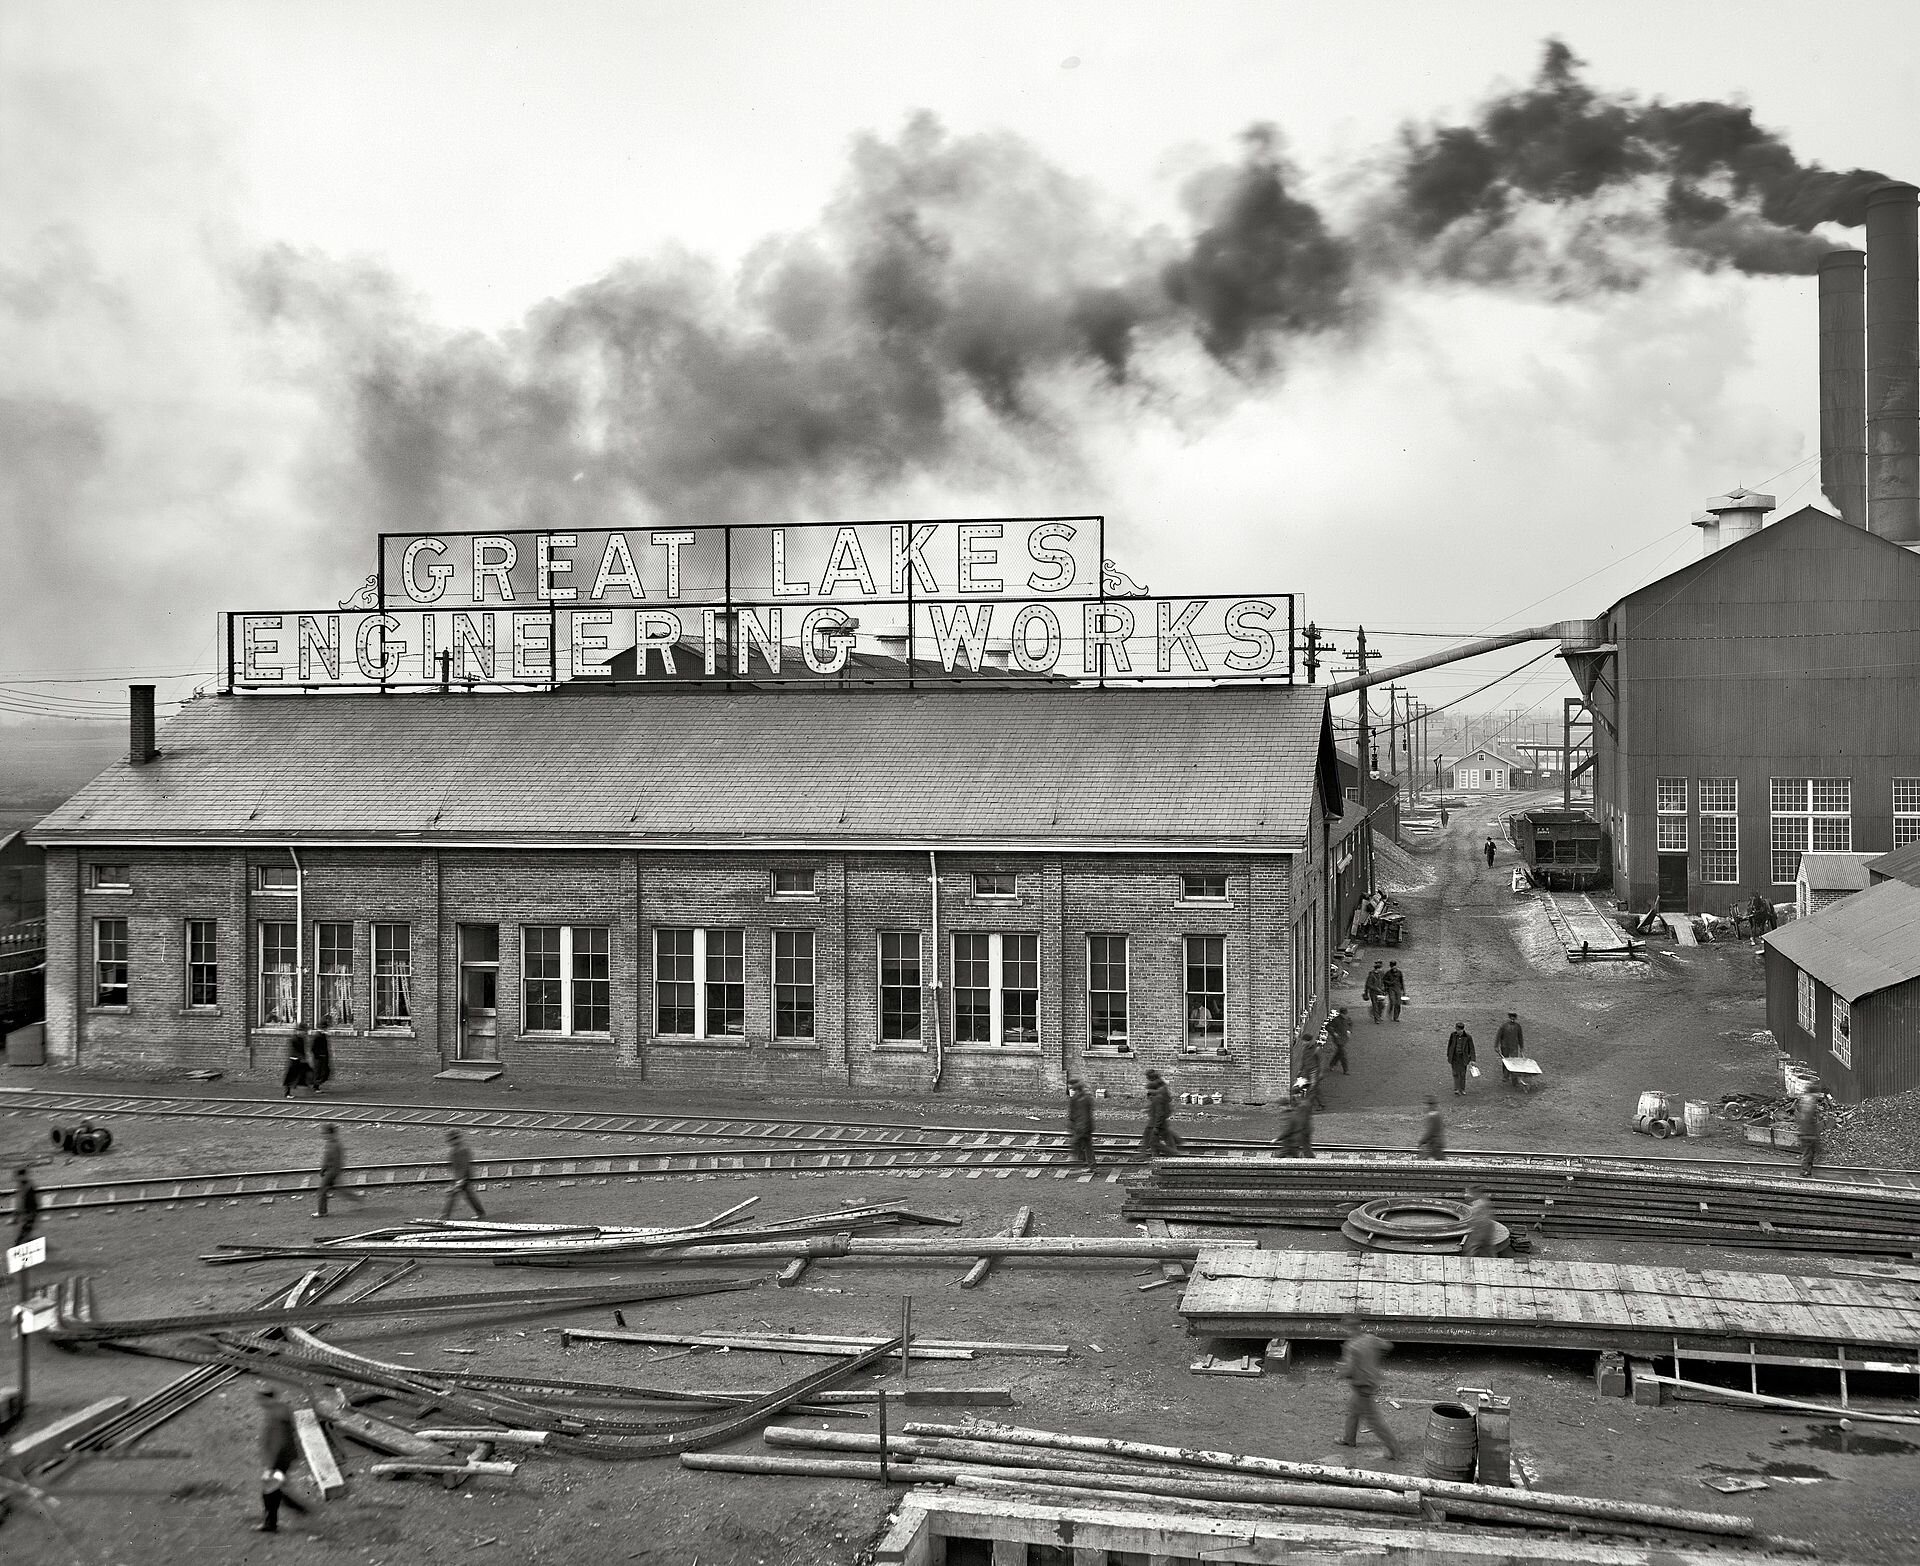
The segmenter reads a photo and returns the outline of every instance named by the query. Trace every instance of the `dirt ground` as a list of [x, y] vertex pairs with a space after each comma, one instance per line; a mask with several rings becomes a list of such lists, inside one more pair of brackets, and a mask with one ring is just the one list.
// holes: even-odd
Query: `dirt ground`
[[[1489, 871], [1477, 855], [1496, 807], [1473, 805], [1418, 854], [1435, 879], [1402, 901], [1411, 915], [1408, 1009], [1400, 1023], [1368, 1024], [1354, 988], [1340, 992], [1358, 1017], [1351, 1075], [1333, 1080], [1319, 1141], [1412, 1142], [1424, 1094], [1440, 1095], [1456, 1147], [1748, 1156], [1732, 1130], [1699, 1144], [1649, 1142], [1628, 1125], [1638, 1093], [1653, 1086], [1692, 1098], [1773, 1089], [1779, 1080], [1763, 1029], [1758, 964], [1748, 946], [1661, 952], [1650, 965], [1570, 965], [1540, 946], [1537, 914], [1508, 890], [1509, 852]], [[628, 1561], [732, 1566], [858, 1562], [895, 1498], [875, 1485], [693, 1473], [672, 1463], [598, 1464], [532, 1457], [513, 1478], [472, 1481], [462, 1490], [365, 1478], [273, 1540], [255, 1535], [255, 1414], [243, 1381], [149, 1437], [132, 1458], [81, 1463], [56, 1481], [58, 1532], [20, 1508], [0, 1528], [0, 1560], [206, 1566], [232, 1562]], [[1307, 1346], [1291, 1373], [1252, 1380], [1193, 1376], [1177, 1287], [1138, 1292], [1157, 1272], [1128, 1263], [1002, 1264], [980, 1290], [958, 1289], [965, 1264], [912, 1266], [817, 1262], [798, 1286], [625, 1307], [628, 1322], [673, 1331], [749, 1329], [890, 1333], [909, 1294], [917, 1333], [1071, 1344], [1067, 1360], [999, 1358], [914, 1367], [916, 1382], [1010, 1388], [1017, 1406], [989, 1413], [1025, 1424], [1333, 1462], [1341, 1398], [1330, 1351]], [[1596, 1395], [1589, 1356], [1408, 1349], [1389, 1360], [1389, 1418], [1414, 1446], [1430, 1402], [1472, 1385], [1513, 1397], [1515, 1451], [1539, 1487], [1749, 1513], [1770, 1531], [1818, 1540], [1825, 1558], [1896, 1564], [1920, 1559], [1919, 1430], [1840, 1433], [1819, 1420], [1690, 1404], [1654, 1409]], [[488, 1194], [488, 1214], [512, 1220], [683, 1221], [757, 1194], [766, 1219], [884, 1197], [965, 1219], [964, 1233], [993, 1233], [1029, 1203], [1038, 1234], [1127, 1234], [1120, 1183], [993, 1170], [939, 1174], [726, 1175], [514, 1184]], [[196, 1258], [219, 1241], [343, 1233], [437, 1211], [432, 1195], [386, 1193], [320, 1221], [297, 1199], [250, 1199], [57, 1219], [45, 1282], [68, 1270], [93, 1273], [103, 1314], [130, 1315], [251, 1301], [294, 1271], [285, 1265], [211, 1269]], [[610, 1323], [605, 1312], [415, 1332], [362, 1325], [329, 1333], [340, 1344], [409, 1364], [504, 1369], [682, 1387], [776, 1385], [808, 1367], [793, 1357], [559, 1344], [556, 1325]], [[42, 1183], [168, 1168], [282, 1167], [314, 1156], [314, 1126], [129, 1119], [107, 1159], [55, 1162]], [[33, 1427], [110, 1392], [139, 1397], [178, 1372], [161, 1361], [35, 1348]], [[1515, 1009], [1547, 1077], [1536, 1095], [1505, 1095], [1484, 1076], [1466, 1101], [1449, 1098], [1443, 1040], [1463, 1020], [1490, 1061], [1496, 1022]], [[1553, 1240], [1544, 1253], [1565, 1259], [1785, 1271], [1823, 1270], [1812, 1258]], [[1049, 1105], [958, 1105], [942, 1100], [797, 1108], [874, 1119], [1052, 1124]], [[362, 1160], [436, 1156], [439, 1131], [353, 1131], [349, 1155]], [[566, 1107], [566, 1095], [416, 1086], [414, 1098]], [[1273, 1110], [1179, 1110], [1193, 1130], [1271, 1130]], [[43, 1151], [41, 1119], [0, 1116], [0, 1152]], [[501, 1287], [493, 1270], [436, 1271], [406, 1290]], [[473, 1133], [476, 1152], [526, 1155], [548, 1138]], [[1701, 1483], [1724, 1473], [1768, 1477], [1768, 1489], [1720, 1498]], [[1106, 1103], [1103, 1130], [1136, 1124], [1136, 1104]], [[5, 1085], [86, 1085], [48, 1072], [21, 1073]], [[1338, 1237], [1278, 1233], [1263, 1244], [1339, 1245]], [[344, 1083], [342, 1096], [394, 1098], [396, 1090]], [[218, 1083], [205, 1091], [254, 1095], [259, 1085]], [[1834, 1388], [1810, 1380], [1797, 1394], [1830, 1399]], [[687, 1103], [662, 1093], [624, 1108]], [[611, 1139], [551, 1138], [598, 1151]]]

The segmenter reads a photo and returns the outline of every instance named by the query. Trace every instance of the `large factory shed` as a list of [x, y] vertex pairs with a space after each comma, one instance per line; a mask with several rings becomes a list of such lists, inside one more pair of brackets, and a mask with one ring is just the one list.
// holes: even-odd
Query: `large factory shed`
[[1146, 1065], [1168, 1071], [1177, 1086], [1261, 1101], [1285, 1090], [1297, 1031], [1325, 1007], [1328, 845], [1341, 803], [1325, 697], [1309, 687], [762, 690], [665, 685], [585, 702], [557, 694], [221, 696], [190, 701], [147, 754], [137, 712], [134, 748], [34, 830], [48, 852], [48, 1042], [51, 1061], [83, 1067], [198, 1067], [276, 1075], [296, 1019], [326, 1027], [341, 1077], [506, 1071], [524, 1081], [791, 1091], [1055, 1093], [1070, 1072], [1133, 1095]]
[[1765, 936], [1767, 1023], [1780, 1047], [1815, 1072], [1830, 1095], [1846, 1104], [1920, 1087], [1920, 888], [1889, 881]]
[[1746, 518], [1751, 530], [1724, 543], [1731, 526], [1719, 526], [1705, 556], [1622, 599], [1606, 612], [1601, 646], [1564, 655], [1593, 713], [1595, 811], [1613, 839], [1615, 883], [1632, 906], [1723, 913], [1759, 894], [1774, 902], [1789, 900], [1804, 852], [1881, 853], [1920, 834], [1920, 554], [1811, 507], [1762, 527], [1768, 497], [1736, 493], [1717, 509], [1721, 517]]

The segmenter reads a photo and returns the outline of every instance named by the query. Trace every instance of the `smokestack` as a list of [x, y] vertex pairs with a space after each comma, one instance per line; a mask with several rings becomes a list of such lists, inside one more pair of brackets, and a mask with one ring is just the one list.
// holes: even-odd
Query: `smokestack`
[[1818, 265], [1820, 439], [1822, 488], [1845, 522], [1864, 528], [1868, 525], [1865, 380], [1865, 292], [1867, 257], [1861, 250], [1846, 249], [1829, 252]]
[[1920, 544], [1920, 254], [1917, 250], [1920, 191], [1910, 183], [1892, 182], [1876, 186], [1867, 198], [1866, 371], [1868, 526], [1871, 532], [1903, 544]]
[[1776, 506], [1774, 496], [1737, 488], [1728, 494], [1709, 501], [1706, 510], [1718, 523], [1716, 548], [1728, 547], [1760, 531], [1765, 515]]
[[155, 685], [130, 685], [130, 736], [129, 763], [136, 766], [145, 765], [156, 759], [158, 754], [155, 744]]

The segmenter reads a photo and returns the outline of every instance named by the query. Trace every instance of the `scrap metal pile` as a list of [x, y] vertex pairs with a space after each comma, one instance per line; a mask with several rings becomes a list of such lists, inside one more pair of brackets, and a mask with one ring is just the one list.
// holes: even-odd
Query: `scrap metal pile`
[[1403, 1157], [1328, 1157], [1302, 1159], [1261, 1156], [1225, 1159], [1180, 1158], [1156, 1160], [1151, 1181], [1130, 1191], [1122, 1212], [1129, 1218], [1212, 1225], [1340, 1229], [1357, 1207], [1382, 1198], [1454, 1198], [1470, 1183], [1487, 1190], [1508, 1228], [1545, 1234], [1581, 1234], [1634, 1240], [1870, 1255], [1908, 1255], [1920, 1250], [1920, 1189], [1661, 1167], [1596, 1166], [1574, 1160], [1466, 1157], [1435, 1161]]

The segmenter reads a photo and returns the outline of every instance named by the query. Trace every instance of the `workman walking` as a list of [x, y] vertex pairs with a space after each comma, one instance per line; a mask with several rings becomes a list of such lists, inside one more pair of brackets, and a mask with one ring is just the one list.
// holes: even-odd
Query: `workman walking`
[[1445, 1139], [1444, 1122], [1435, 1097], [1429, 1096], [1425, 1099], [1426, 1109], [1421, 1136], [1417, 1145], [1417, 1155], [1423, 1159], [1445, 1160]]
[[1331, 1056], [1325, 1068], [1330, 1072], [1336, 1065], [1344, 1075], [1350, 1073], [1346, 1051], [1351, 1034], [1351, 1022], [1345, 1007], [1336, 1008], [1326, 1022], [1326, 1034], [1331, 1047]]
[[1371, 1019], [1376, 1025], [1380, 1021], [1386, 998], [1383, 963], [1376, 961], [1367, 976], [1363, 986], [1363, 998], [1369, 1005]]
[[13, 1245], [23, 1245], [33, 1238], [41, 1209], [39, 1193], [31, 1177], [28, 1167], [21, 1165], [14, 1172], [13, 1219]]
[[1288, 1105], [1278, 1140], [1280, 1156], [1310, 1158], [1314, 1157], [1312, 1145], [1313, 1108], [1310, 1094], [1297, 1082], [1289, 1094]]
[[315, 1093], [332, 1077], [330, 1038], [323, 1029], [315, 1028], [309, 1036], [308, 1047], [312, 1088]]
[[1307, 1034], [1303, 1029], [1302, 1079], [1307, 1085], [1309, 1095], [1315, 1108], [1322, 1109], [1326, 1108], [1321, 1087], [1322, 1081], [1327, 1069], [1326, 1063], [1329, 1047], [1322, 1041]]
[[1402, 1449], [1377, 1408], [1376, 1399], [1382, 1379], [1381, 1360], [1392, 1348], [1391, 1343], [1367, 1332], [1358, 1317], [1350, 1315], [1342, 1320], [1344, 1340], [1339, 1365], [1339, 1375], [1348, 1382], [1349, 1392], [1344, 1432], [1336, 1444], [1354, 1447], [1363, 1424], [1385, 1444], [1391, 1461], [1400, 1461]]
[[1513, 1072], [1506, 1067], [1505, 1062], [1523, 1055], [1525, 1046], [1522, 1027], [1517, 1019], [1517, 1013], [1509, 1011], [1506, 1021], [1501, 1024], [1496, 1035], [1496, 1049], [1503, 1063], [1502, 1071], [1506, 1086], [1510, 1090], [1517, 1089], [1517, 1081]]
[[300, 1448], [296, 1437], [293, 1411], [271, 1386], [263, 1385], [255, 1391], [262, 1417], [259, 1442], [262, 1476], [261, 1480], [262, 1518], [255, 1526], [255, 1532], [272, 1533], [278, 1532], [278, 1515], [283, 1504], [304, 1515], [309, 1508], [284, 1488], [290, 1473], [300, 1460]]
[[1818, 1096], [1810, 1091], [1800, 1093], [1795, 1109], [1794, 1119], [1801, 1156], [1799, 1174], [1803, 1177], [1810, 1176], [1822, 1150], [1820, 1113]]
[[442, 1219], [450, 1218], [457, 1199], [463, 1196], [478, 1218], [484, 1219], [486, 1215], [476, 1195], [472, 1172], [473, 1161], [471, 1152], [457, 1129], [450, 1129], [447, 1134], [448, 1148], [447, 1158], [451, 1179], [441, 1214]]
[[296, 1086], [311, 1086], [313, 1081], [308, 1052], [308, 1030], [305, 1022], [296, 1024], [287, 1041], [287, 1054], [283, 1077], [283, 1097], [289, 1097]]
[[1489, 1195], [1482, 1187], [1470, 1186], [1465, 1191], [1470, 1205], [1467, 1217], [1467, 1232], [1462, 1244], [1462, 1254], [1471, 1257], [1491, 1257], [1495, 1255], [1496, 1223], [1495, 1212]]
[[1171, 1127], [1172, 1100], [1170, 1091], [1158, 1070], [1148, 1069], [1145, 1073], [1147, 1088], [1146, 1120], [1141, 1141], [1142, 1156], [1152, 1157], [1164, 1152], [1176, 1155], [1183, 1151], [1184, 1143]]
[[1089, 1172], [1098, 1169], [1094, 1146], [1094, 1102], [1092, 1094], [1084, 1080], [1078, 1077], [1069, 1077], [1068, 1082], [1068, 1128], [1070, 1133], [1072, 1161], [1084, 1165]]
[[1475, 1047], [1473, 1037], [1462, 1022], [1457, 1022], [1447, 1041], [1446, 1058], [1453, 1077], [1454, 1085], [1453, 1091], [1456, 1096], [1465, 1096], [1470, 1065], [1475, 1061]]
[[1398, 967], [1397, 960], [1393, 960], [1389, 964], [1381, 982], [1389, 1003], [1390, 1017], [1395, 1021], [1399, 1021], [1405, 996], [1405, 975]]
[[344, 1172], [344, 1152], [337, 1126], [329, 1124], [322, 1126], [322, 1154], [319, 1175], [316, 1217], [326, 1217], [330, 1195], [338, 1194], [362, 1202], [365, 1195], [359, 1190], [341, 1185], [341, 1178]]
[[1486, 864], [1489, 869], [1493, 867], [1495, 859], [1495, 844], [1490, 836], [1485, 842], [1484, 855]]

